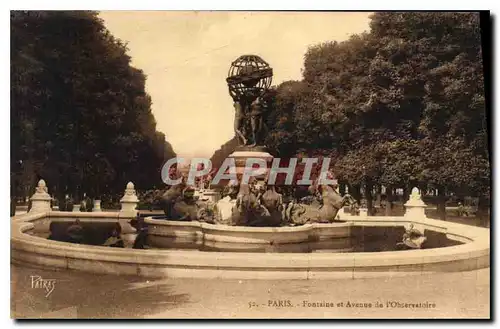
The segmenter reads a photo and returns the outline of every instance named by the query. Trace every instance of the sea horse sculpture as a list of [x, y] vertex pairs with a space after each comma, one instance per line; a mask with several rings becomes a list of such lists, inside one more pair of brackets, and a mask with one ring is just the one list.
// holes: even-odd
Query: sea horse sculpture
[[180, 184], [174, 185], [169, 188], [163, 195], [161, 199], [162, 199], [164, 211], [167, 218], [171, 218], [174, 214], [173, 208], [178, 199], [182, 197], [184, 189], [186, 188], [186, 178], [183, 176]]
[[314, 194], [319, 193], [322, 200], [322, 204], [317, 215], [313, 217], [308, 219], [308, 222], [313, 223], [328, 223], [333, 222], [336, 218], [339, 210], [346, 205], [354, 204], [356, 202], [353, 197], [348, 194], [341, 196], [337, 190], [338, 184], [321, 184], [318, 178], [313, 183], [309, 188], [309, 191]]
[[200, 209], [196, 203], [194, 196], [195, 189], [191, 186], [186, 186], [182, 192], [182, 196], [177, 199], [172, 209], [171, 218], [168, 219], [180, 221], [190, 221], [197, 220], [203, 216], [203, 209]]

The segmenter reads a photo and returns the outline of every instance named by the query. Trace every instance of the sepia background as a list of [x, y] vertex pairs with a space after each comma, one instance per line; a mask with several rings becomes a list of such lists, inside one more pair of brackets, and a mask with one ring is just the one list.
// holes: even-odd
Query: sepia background
[[[490, 67], [487, 62], [489, 14], [472, 12], [299, 12], [11, 11], [11, 46], [10, 167], [11, 235], [11, 317], [20, 317], [207, 317], [434, 317], [488, 318], [490, 314], [489, 234], [491, 201], [491, 175], [487, 96], [484, 71]], [[323, 257], [311, 249], [296, 256], [306, 264], [301, 270], [307, 280], [247, 280], [192, 278], [200, 267], [213, 267], [217, 276], [226, 272], [217, 267], [217, 256], [208, 252], [197, 258], [181, 257], [175, 270], [188, 278], [152, 279], [136, 275], [115, 277], [121, 270], [135, 273], [145, 259], [159, 264], [152, 271], [171, 270], [167, 252], [157, 249], [131, 252], [138, 257], [130, 261], [129, 249], [107, 250], [80, 245], [87, 252], [76, 254], [72, 245], [54, 244], [50, 235], [53, 218], [41, 218], [44, 212], [61, 217], [60, 227], [81, 225], [74, 218], [90, 218], [90, 244], [106, 247], [107, 235], [116, 233], [114, 220], [167, 215], [163, 201], [170, 188], [161, 181], [160, 171], [166, 160], [176, 157], [210, 157], [216, 169], [237, 147], [233, 129], [234, 109], [225, 79], [232, 61], [244, 54], [259, 54], [274, 70], [273, 85], [268, 94], [272, 107], [265, 119], [268, 130], [264, 140], [273, 157], [330, 157], [337, 184], [333, 193], [353, 196], [353, 207], [341, 212], [346, 221], [387, 224], [387, 228], [363, 229], [363, 234], [377, 242], [368, 246], [348, 245], [355, 266], [374, 257], [381, 265], [396, 260], [404, 265], [378, 271], [355, 272], [354, 267], [340, 270], [347, 280], [335, 278], [337, 251]], [[282, 298], [300, 305], [305, 300], [330, 300], [331, 296], [363, 302], [389, 301], [432, 302], [439, 306], [432, 310], [324, 309], [270, 307]], [[412, 258], [394, 248], [405, 238], [409, 213], [428, 226], [426, 233], [436, 250], [416, 250], [429, 257]], [[253, 257], [232, 255], [229, 263], [238, 275], [241, 268], [254, 272], [249, 258], [262, 264], [264, 278], [275, 270], [267, 259], [289, 258], [266, 249]], [[50, 300], [27, 283], [33, 273], [59, 282]], [[311, 280], [311, 258], [325, 261], [313, 263], [331, 276], [331, 281]], [[446, 228], [477, 239], [471, 244], [448, 240]], [[68, 270], [70, 262], [78, 270], [78, 256], [88, 256], [80, 269], [117, 272], [105, 275]], [[21, 226], [40, 217], [41, 232], [21, 232]], [[301, 187], [295, 184], [288, 190], [278, 185], [278, 192], [293, 201]], [[447, 252], [471, 247], [478, 248], [453, 258]], [[264, 311], [248, 307], [254, 301], [268, 306]], [[31, 267], [54, 259], [46, 269]], [[34, 241], [45, 247], [39, 250], [28, 244]], [[417, 276], [401, 275], [405, 270], [414, 271]], [[46, 258], [29, 254], [44, 251]], [[241, 229], [238, 234], [252, 234], [251, 230]], [[134, 211], [122, 216], [129, 205]], [[436, 264], [420, 264], [431, 258]], [[386, 260], [383, 252], [393, 252]], [[104, 224], [91, 222], [98, 217]], [[117, 256], [106, 260], [107, 253]], [[170, 225], [168, 220], [156, 225]]]
[[147, 76], [146, 89], [153, 99], [152, 109], [158, 124], [158, 130], [166, 132], [166, 137], [180, 156], [190, 158], [194, 156], [208, 157], [234, 135], [233, 126], [234, 109], [225, 82], [230, 63], [243, 54], [253, 54], [261, 56], [273, 67], [273, 84], [277, 85], [286, 80], [301, 80], [305, 53], [309, 46], [331, 40], [342, 41], [355, 34], [368, 30], [369, 13], [318, 12], [314, 13], [300, 12], [166, 12], [156, 11], [133, 12], [105, 11], [100, 13], [108, 29], [117, 37], [127, 42], [133, 65], [142, 69]]

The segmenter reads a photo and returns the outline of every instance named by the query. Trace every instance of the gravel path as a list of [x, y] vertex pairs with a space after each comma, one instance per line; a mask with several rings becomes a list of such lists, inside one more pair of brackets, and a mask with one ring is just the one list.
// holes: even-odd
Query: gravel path
[[[365, 279], [320, 280], [312, 281], [288, 280], [283, 281], [174, 279], [148, 280], [144, 278], [123, 276], [99, 275], [69, 271], [58, 271], [11, 265], [11, 316], [15, 318], [230, 318], [436, 318], [444, 317], [489, 318], [490, 270], [485, 269], [468, 272], [442, 273], [430, 275]], [[55, 288], [47, 298], [45, 290], [31, 288], [32, 276], [40, 276], [44, 279], [56, 279]]]

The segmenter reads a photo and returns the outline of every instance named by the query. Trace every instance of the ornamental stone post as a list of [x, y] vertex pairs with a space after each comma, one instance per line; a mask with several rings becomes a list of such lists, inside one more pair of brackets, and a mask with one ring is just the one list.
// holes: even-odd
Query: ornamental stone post
[[51, 203], [51, 197], [48, 192], [48, 189], [44, 180], [42, 178], [38, 183], [37, 187], [35, 192], [31, 198], [32, 204], [31, 208], [29, 212], [32, 213], [51, 211], [50, 201]]
[[368, 217], [368, 208], [360, 208], [359, 211], [359, 217], [365, 218]]
[[93, 206], [92, 211], [95, 212], [100, 212], [102, 211], [101, 206], [101, 200], [97, 200], [97, 199], [93, 201]]
[[132, 246], [137, 235], [135, 228], [130, 225], [130, 220], [136, 217], [138, 212], [136, 209], [139, 201], [133, 183], [129, 182], [126, 187], [124, 194], [120, 201], [121, 205], [121, 209], [119, 213], [119, 222], [123, 231], [121, 235], [124, 241], [126, 246], [132, 247]]
[[408, 201], [404, 204], [405, 208], [405, 213], [404, 217], [408, 219], [423, 219], [427, 218], [425, 212], [426, 204], [422, 200], [421, 195], [417, 187], [413, 187], [412, 191]]
[[120, 217], [129, 217], [133, 218], [136, 217], [137, 213], [136, 207], [137, 207], [139, 200], [136, 194], [136, 193], [133, 182], [129, 182], [126, 187], [124, 194], [120, 201], [121, 204]]

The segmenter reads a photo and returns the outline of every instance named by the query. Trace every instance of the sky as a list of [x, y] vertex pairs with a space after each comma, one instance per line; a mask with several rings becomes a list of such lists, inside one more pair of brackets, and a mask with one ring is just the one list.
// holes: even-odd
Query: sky
[[273, 86], [288, 80], [301, 80], [304, 56], [309, 46], [328, 41], [343, 41], [353, 35], [369, 29], [369, 13], [361, 12], [213, 12], [147, 11], [104, 11], [99, 14], [113, 35], [127, 43], [133, 66], [143, 70], [147, 76], [146, 90], [152, 97], [152, 110], [157, 122], [157, 130], [163, 132], [177, 154], [183, 157], [210, 157], [220, 146], [233, 137], [234, 108], [225, 80], [232, 61], [244, 54], [260, 55], [273, 69]]

